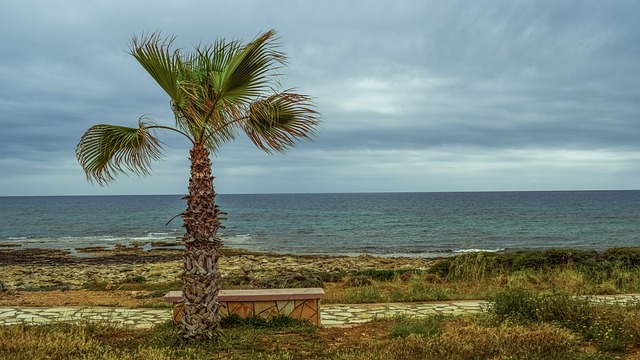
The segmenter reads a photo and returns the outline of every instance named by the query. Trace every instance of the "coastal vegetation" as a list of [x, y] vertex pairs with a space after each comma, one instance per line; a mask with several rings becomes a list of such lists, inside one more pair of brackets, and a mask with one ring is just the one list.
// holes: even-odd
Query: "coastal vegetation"
[[[194, 359], [207, 358], [230, 359], [474, 359], [636, 359], [640, 353], [640, 303], [619, 304], [596, 302], [589, 295], [640, 292], [640, 248], [618, 248], [599, 252], [569, 249], [532, 250], [498, 253], [471, 253], [429, 261], [429, 267], [420, 259], [389, 259], [366, 256], [352, 258], [303, 256], [291, 258], [274, 254], [228, 253], [225, 266], [248, 265], [222, 279], [224, 288], [323, 286], [327, 295], [325, 302], [349, 303], [438, 300], [447, 299], [486, 299], [490, 304], [486, 313], [458, 316], [433, 315], [419, 318], [406, 316], [376, 319], [369, 323], [347, 328], [319, 328], [287, 318], [277, 318], [272, 320], [228, 318], [221, 319], [222, 331], [216, 340], [184, 342], [178, 327], [169, 322], [147, 329], [131, 329], [111, 323], [90, 322], [35, 325], [27, 323], [0, 327], [0, 359]], [[139, 273], [114, 266], [108, 258], [106, 269], [129, 274], [119, 282], [95, 280], [81, 284], [79, 290], [49, 291], [37, 290], [30, 305], [38, 305], [64, 294], [64, 302], [50, 304], [86, 304], [91, 292], [106, 305], [119, 306], [116, 294], [130, 294], [139, 306], [166, 307], [160, 299], [164, 293], [182, 285], [177, 276], [173, 282], [158, 281], [151, 273]], [[14, 289], [15, 281], [6, 281], [10, 288], [0, 292], [0, 304], [10, 304], [29, 292]], [[176, 263], [168, 253], [163, 253], [161, 264], [168, 265]], [[137, 259], [143, 262], [154, 258], [150, 254], [140, 253]], [[75, 291], [81, 291], [78, 303], [71, 299]], [[68, 269], [78, 276], [76, 263]], [[91, 257], [82, 261], [99, 261], [100, 257]], [[4, 274], [11, 272], [7, 265], [2, 265]], [[276, 257], [283, 260], [277, 264], [270, 260]], [[294, 269], [294, 262], [303, 266]]]
[[[433, 261], [430, 267], [411, 268], [406, 265], [401, 268], [393, 268], [393, 262], [383, 265], [376, 262], [376, 258], [366, 257], [361, 258], [362, 265], [371, 262], [366, 269], [356, 269], [340, 265], [340, 260], [335, 261], [333, 268], [306, 266], [289, 270], [257, 268], [242, 274], [229, 275], [222, 278], [222, 288], [267, 288], [324, 287], [326, 294], [323, 303], [363, 303], [428, 301], [474, 299], [489, 299], [497, 292], [507, 287], [517, 287], [533, 291], [546, 292], [561, 291], [567, 294], [579, 296], [596, 295], [612, 295], [626, 293], [640, 293], [640, 248], [614, 248], [602, 252], [586, 250], [563, 249], [534, 250], [497, 253], [482, 252], [465, 254]], [[169, 291], [179, 288], [180, 281], [156, 282], [139, 275], [126, 277], [120, 282], [113, 284], [106, 280], [95, 279], [81, 285], [84, 289], [100, 291], [111, 286], [115, 289], [140, 292], [137, 297], [148, 300], [139, 306], [161, 306], [160, 297]], [[305, 257], [312, 263], [314, 257]]]
[[190, 178], [188, 183], [187, 208], [181, 215], [185, 232], [182, 241], [184, 246], [182, 279], [183, 283], [184, 314], [181, 324], [183, 335], [187, 338], [214, 338], [219, 323], [217, 295], [220, 289], [220, 276], [218, 265], [222, 243], [218, 235], [224, 215], [216, 204], [210, 155], [219, 153], [221, 145], [231, 141], [240, 132], [244, 132], [258, 148], [267, 152], [282, 152], [312, 135], [318, 122], [317, 114], [309, 97], [286, 90], [280, 90], [279, 70], [286, 62], [286, 57], [279, 49], [274, 30], [261, 34], [246, 46], [239, 42], [219, 40], [212, 45], [197, 45], [192, 52], [186, 53], [181, 49], [171, 50], [174, 37], [163, 39], [158, 32], [131, 39], [129, 52], [168, 95], [175, 122], [174, 126], [159, 125], [144, 118], [140, 119], [136, 128], [104, 124], [94, 125], [83, 134], [76, 148], [76, 155], [89, 180], [103, 184], [115, 180], [116, 175], [128, 172], [145, 175], [149, 174], [151, 162], [161, 159], [161, 143], [154, 131], [165, 130], [182, 135], [191, 142], [190, 157]]
[[318, 328], [290, 318], [258, 319], [225, 318], [222, 322], [223, 331], [218, 339], [210, 341], [184, 342], [177, 328], [170, 321], [146, 330], [131, 330], [113, 324], [95, 323], [61, 323], [46, 325], [15, 325], [0, 327], [0, 359], [203, 359], [341, 359], [345, 360], [370, 359], [570, 359], [618, 359], [637, 354], [640, 346], [640, 306], [633, 304], [627, 306], [598, 304], [560, 292], [546, 294], [520, 288], [509, 287], [495, 294], [493, 298], [494, 303], [485, 314], [458, 316], [433, 315], [421, 318], [399, 316], [374, 320], [370, 323], [349, 328]]
[[[251, 288], [324, 287], [326, 295], [323, 303], [357, 303], [481, 299], [487, 299], [506, 287], [517, 287], [540, 292], [560, 291], [573, 295], [611, 295], [625, 293], [640, 293], [640, 248], [617, 248], [601, 251], [565, 249], [532, 250], [497, 253], [479, 252], [438, 259], [401, 258], [318, 256], [301, 256], [244, 252], [225, 248], [220, 264], [222, 273], [221, 286], [226, 289]], [[0, 293], [0, 305], [18, 301], [24, 305], [45, 305], [76, 304], [73, 293], [78, 292], [77, 298], [92, 298], [94, 305], [137, 307], [156, 307], [167, 306], [161, 299], [166, 292], [182, 288], [180, 250], [144, 251], [140, 249], [124, 249], [101, 252], [93, 248], [90, 257], [78, 258], [54, 251], [35, 251], [25, 250], [0, 250], [0, 268], [5, 291]], [[64, 301], [55, 299], [59, 296], [65, 296]]]
[[346, 274], [338, 283], [323, 282], [328, 294], [324, 302], [348, 303], [422, 301], [464, 299], [489, 299], [497, 292], [507, 287], [517, 287], [534, 291], [546, 292], [559, 291], [572, 295], [609, 295], [640, 292], [640, 248], [614, 248], [602, 252], [586, 250], [558, 249], [519, 251], [500, 253], [476, 252], [442, 259], [426, 270], [407, 269], [397, 270], [368, 270]]

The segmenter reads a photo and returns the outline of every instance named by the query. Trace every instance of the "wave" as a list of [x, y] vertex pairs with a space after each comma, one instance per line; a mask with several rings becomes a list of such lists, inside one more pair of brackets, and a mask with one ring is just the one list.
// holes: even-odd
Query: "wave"
[[483, 252], [492, 252], [492, 253], [505, 251], [507, 249], [503, 248], [499, 248], [495, 249], [462, 249], [454, 250], [451, 252], [456, 253], [464, 253]]
[[121, 236], [108, 235], [86, 236], [39, 237], [8, 237], [0, 238], [0, 244], [18, 246], [22, 248], [66, 249], [70, 249], [100, 246], [110, 248], [120, 245], [125, 246], [137, 246], [157, 242], [164, 242], [173, 243], [180, 239], [175, 232], [168, 232], [166, 233], [148, 233], [143, 235]]

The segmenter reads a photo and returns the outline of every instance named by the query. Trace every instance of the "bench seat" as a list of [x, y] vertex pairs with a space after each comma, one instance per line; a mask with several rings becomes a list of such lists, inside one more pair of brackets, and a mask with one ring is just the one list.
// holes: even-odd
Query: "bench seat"
[[[253, 289], [231, 290], [220, 290], [218, 294], [218, 301], [220, 305], [220, 317], [237, 315], [243, 318], [252, 317], [261, 317], [266, 318], [284, 315], [297, 319], [307, 320], [317, 326], [321, 326], [320, 311], [320, 301], [325, 295], [323, 288], [289, 288], [285, 289]], [[174, 321], [182, 321], [182, 291], [171, 291], [164, 296], [163, 301], [173, 303], [173, 315]]]

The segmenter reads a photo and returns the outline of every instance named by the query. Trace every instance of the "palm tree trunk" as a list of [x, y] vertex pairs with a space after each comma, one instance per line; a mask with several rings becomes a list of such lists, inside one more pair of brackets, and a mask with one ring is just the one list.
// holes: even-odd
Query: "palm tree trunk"
[[186, 232], [183, 238], [185, 249], [183, 254], [184, 270], [182, 275], [184, 310], [182, 321], [182, 329], [184, 338], [211, 338], [215, 336], [219, 325], [218, 304], [217, 297], [220, 286], [220, 275], [218, 269], [219, 250], [223, 243], [217, 236], [217, 230], [221, 228], [218, 208], [215, 204], [215, 194], [208, 149], [201, 145], [197, 144], [190, 150], [191, 170], [191, 177], [189, 181], [189, 193], [187, 197], [187, 208], [182, 215]]

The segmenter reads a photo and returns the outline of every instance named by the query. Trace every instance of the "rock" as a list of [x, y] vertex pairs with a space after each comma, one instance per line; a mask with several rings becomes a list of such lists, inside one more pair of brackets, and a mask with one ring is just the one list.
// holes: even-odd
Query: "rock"
[[[105, 290], [115, 290], [118, 284], [144, 279], [146, 283], [170, 283], [180, 279], [183, 266], [179, 251], [167, 250], [160, 252], [125, 249], [89, 252], [87, 257], [74, 257], [62, 252], [50, 250], [8, 250], [0, 248], [0, 272], [5, 290], [18, 288], [34, 290], [51, 288], [57, 286], [72, 289], [79, 289], [89, 284], [101, 284]], [[228, 251], [220, 258], [219, 267], [223, 280], [230, 279], [238, 283], [252, 285], [263, 283], [288, 287], [294, 283], [309, 286], [331, 281], [340, 281], [349, 273], [356, 273], [365, 269], [392, 270], [427, 269], [437, 260], [418, 258], [381, 258], [368, 255], [359, 257], [339, 256], [300, 256]], [[367, 284], [366, 279], [353, 280], [354, 285], [359, 282], [363, 285]]]

